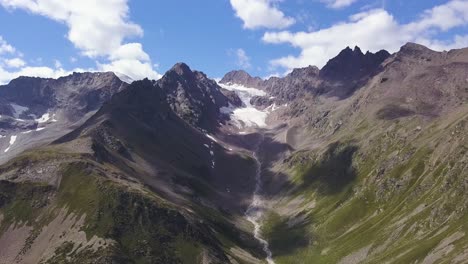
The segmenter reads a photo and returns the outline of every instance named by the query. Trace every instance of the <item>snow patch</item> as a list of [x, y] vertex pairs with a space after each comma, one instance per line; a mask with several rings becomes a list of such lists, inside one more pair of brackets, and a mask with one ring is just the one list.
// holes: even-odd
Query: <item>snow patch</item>
[[49, 113], [46, 113], [42, 115], [41, 118], [37, 119], [34, 120], [39, 123], [39, 124], [48, 122], [51, 118]]
[[266, 119], [269, 113], [267, 109], [262, 111], [257, 109], [251, 105], [250, 100], [255, 96], [264, 96], [267, 94], [263, 91], [258, 89], [246, 87], [241, 85], [235, 84], [218, 84], [223, 88], [232, 91], [236, 92], [236, 93], [242, 101], [246, 107], [238, 108], [234, 108], [233, 106], [225, 107], [221, 108], [221, 112], [230, 115], [232, 120], [236, 121], [238, 128], [247, 127], [266, 127]]
[[33, 130], [29, 130], [21, 133], [24, 134], [28, 134], [32, 132], [33, 132]]
[[206, 134], [207, 137], [213, 141], [217, 143], [218, 143], [217, 139], [212, 136], [208, 134]]
[[5, 153], [9, 151], [12, 146], [16, 141], [17, 139], [17, 135], [12, 135], [10, 138], [10, 140], [8, 148], [4, 150]]
[[41, 131], [45, 129], [45, 127], [39, 127], [41, 128], [37, 128], [36, 131]]

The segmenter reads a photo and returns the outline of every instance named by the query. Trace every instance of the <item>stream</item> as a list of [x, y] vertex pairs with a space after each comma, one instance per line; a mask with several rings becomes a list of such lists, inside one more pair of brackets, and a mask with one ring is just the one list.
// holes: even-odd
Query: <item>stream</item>
[[[269, 110], [257, 110], [249, 101], [255, 96], [264, 96], [268, 95], [264, 91], [235, 84], [223, 84], [219, 83], [220, 86], [228, 90], [233, 91], [237, 94], [244, 104], [244, 106], [239, 108], [229, 107], [223, 107], [221, 111], [226, 114], [230, 115], [232, 120], [237, 121], [238, 129], [253, 128], [261, 128], [266, 126], [266, 119], [269, 113]], [[266, 254], [266, 260], [268, 264], [275, 264], [268, 242], [263, 238], [261, 233], [262, 223], [262, 219], [264, 212], [265, 203], [262, 196], [262, 165], [258, 156], [259, 149], [264, 137], [261, 133], [261, 137], [253, 153], [253, 157], [256, 163], [255, 187], [251, 203], [245, 213], [246, 219], [254, 225], [254, 236], [262, 246], [263, 250]]]
[[270, 249], [269, 244], [262, 236], [261, 232], [262, 224], [261, 219], [264, 213], [264, 202], [262, 198], [262, 179], [261, 175], [262, 169], [262, 165], [258, 157], [258, 149], [253, 152], [253, 156], [255, 160], [256, 164], [256, 172], [255, 179], [256, 183], [253, 195], [252, 201], [245, 213], [246, 219], [254, 225], [254, 237], [259, 241], [262, 246], [263, 250], [267, 254], [266, 260], [268, 264], [275, 264], [275, 263], [272, 257], [272, 253]]

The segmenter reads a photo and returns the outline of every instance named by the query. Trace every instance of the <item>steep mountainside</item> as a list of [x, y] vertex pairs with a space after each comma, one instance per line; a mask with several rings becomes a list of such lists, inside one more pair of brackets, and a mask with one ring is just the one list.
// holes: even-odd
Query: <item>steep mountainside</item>
[[466, 263], [468, 248], [467, 155], [468, 145], [468, 81], [465, 76], [468, 71], [468, 49], [455, 50], [448, 52], [436, 52], [410, 42], [384, 62], [380, 71], [349, 98], [337, 101], [326, 97], [306, 97], [291, 104], [282, 119], [292, 118], [280, 131], [272, 135], [271, 141], [294, 148], [273, 155], [268, 143], [263, 143], [263, 158], [270, 166], [264, 167], [265, 187], [271, 201], [270, 212], [266, 218], [263, 232], [270, 244], [276, 263], [294, 263], [298, 261], [308, 263]]
[[83, 122], [99, 109], [103, 103], [109, 100], [112, 95], [124, 89], [128, 85], [123, 82], [113, 73], [76, 73], [57, 79], [49, 79], [22, 77], [11, 81], [8, 85], [0, 86], [0, 153], [0, 164], [29, 148], [47, 143], [67, 133], [72, 129]]
[[[160, 82], [145, 80], [135, 82], [126, 89], [116, 95], [80, 127], [48, 146], [26, 152], [0, 168], [2, 183], [5, 191], [0, 205], [1, 221], [0, 254], [9, 263], [30, 263], [33, 259], [49, 263], [167, 263], [240, 263], [256, 263], [262, 252], [250, 233], [250, 226], [243, 216], [253, 192], [255, 165], [247, 150], [240, 150], [247, 143], [225, 144], [181, 118], [171, 107], [170, 93], [166, 93], [167, 80], [173, 76], [176, 65]], [[181, 83], [190, 83], [191, 87], [204, 87], [205, 78], [190, 79], [178, 78]], [[187, 91], [187, 98], [193, 98], [199, 94], [197, 89]], [[205, 116], [211, 109], [202, 109], [201, 116]]]
[[208, 78], [204, 73], [196, 71], [193, 72], [185, 63], [178, 63], [161, 78], [158, 83], [165, 93], [170, 106], [177, 115], [192, 125], [210, 131], [215, 130], [221, 120], [220, 107], [228, 107], [230, 103], [239, 106], [239, 99], [234, 95], [225, 90], [226, 96], [222, 91], [215, 81]]

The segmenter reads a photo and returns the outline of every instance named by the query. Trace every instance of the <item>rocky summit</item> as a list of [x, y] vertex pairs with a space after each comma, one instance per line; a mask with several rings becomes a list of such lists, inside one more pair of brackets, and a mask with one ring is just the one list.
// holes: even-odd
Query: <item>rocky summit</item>
[[0, 88], [0, 263], [279, 263], [465, 263], [468, 258], [468, 48], [438, 52], [417, 44], [409, 43], [393, 54], [385, 51], [363, 53], [359, 47], [344, 49], [321, 69], [314, 66], [295, 69], [285, 76], [263, 80], [242, 70], [229, 72], [218, 82], [182, 63], [177, 63], [158, 80], [145, 79], [126, 84], [113, 73], [77, 73], [57, 79], [21, 77]]

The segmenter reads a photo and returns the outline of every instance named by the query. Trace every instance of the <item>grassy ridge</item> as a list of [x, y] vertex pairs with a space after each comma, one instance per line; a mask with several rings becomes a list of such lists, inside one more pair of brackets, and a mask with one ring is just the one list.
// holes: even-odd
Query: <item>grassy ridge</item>
[[19, 223], [26, 223], [33, 228], [36, 235], [58, 215], [59, 211], [64, 208], [70, 213], [77, 215], [86, 215], [83, 229], [89, 239], [94, 236], [113, 240], [117, 243], [107, 248], [96, 251], [89, 249], [77, 252], [72, 241], [64, 244], [56, 250], [56, 254], [48, 263], [92, 263], [97, 260], [104, 261], [115, 261], [115, 263], [194, 263], [193, 260], [199, 259], [203, 250], [207, 250], [223, 259], [222, 251], [208, 229], [189, 220], [188, 216], [181, 214], [177, 208], [172, 208], [155, 196], [132, 190], [99, 175], [91, 163], [84, 162], [79, 162], [65, 165], [62, 171], [62, 180], [58, 188], [41, 184], [31, 183], [22, 183], [0, 182], [0, 211], [3, 215], [3, 220], [0, 229], [2, 233], [12, 224]]

